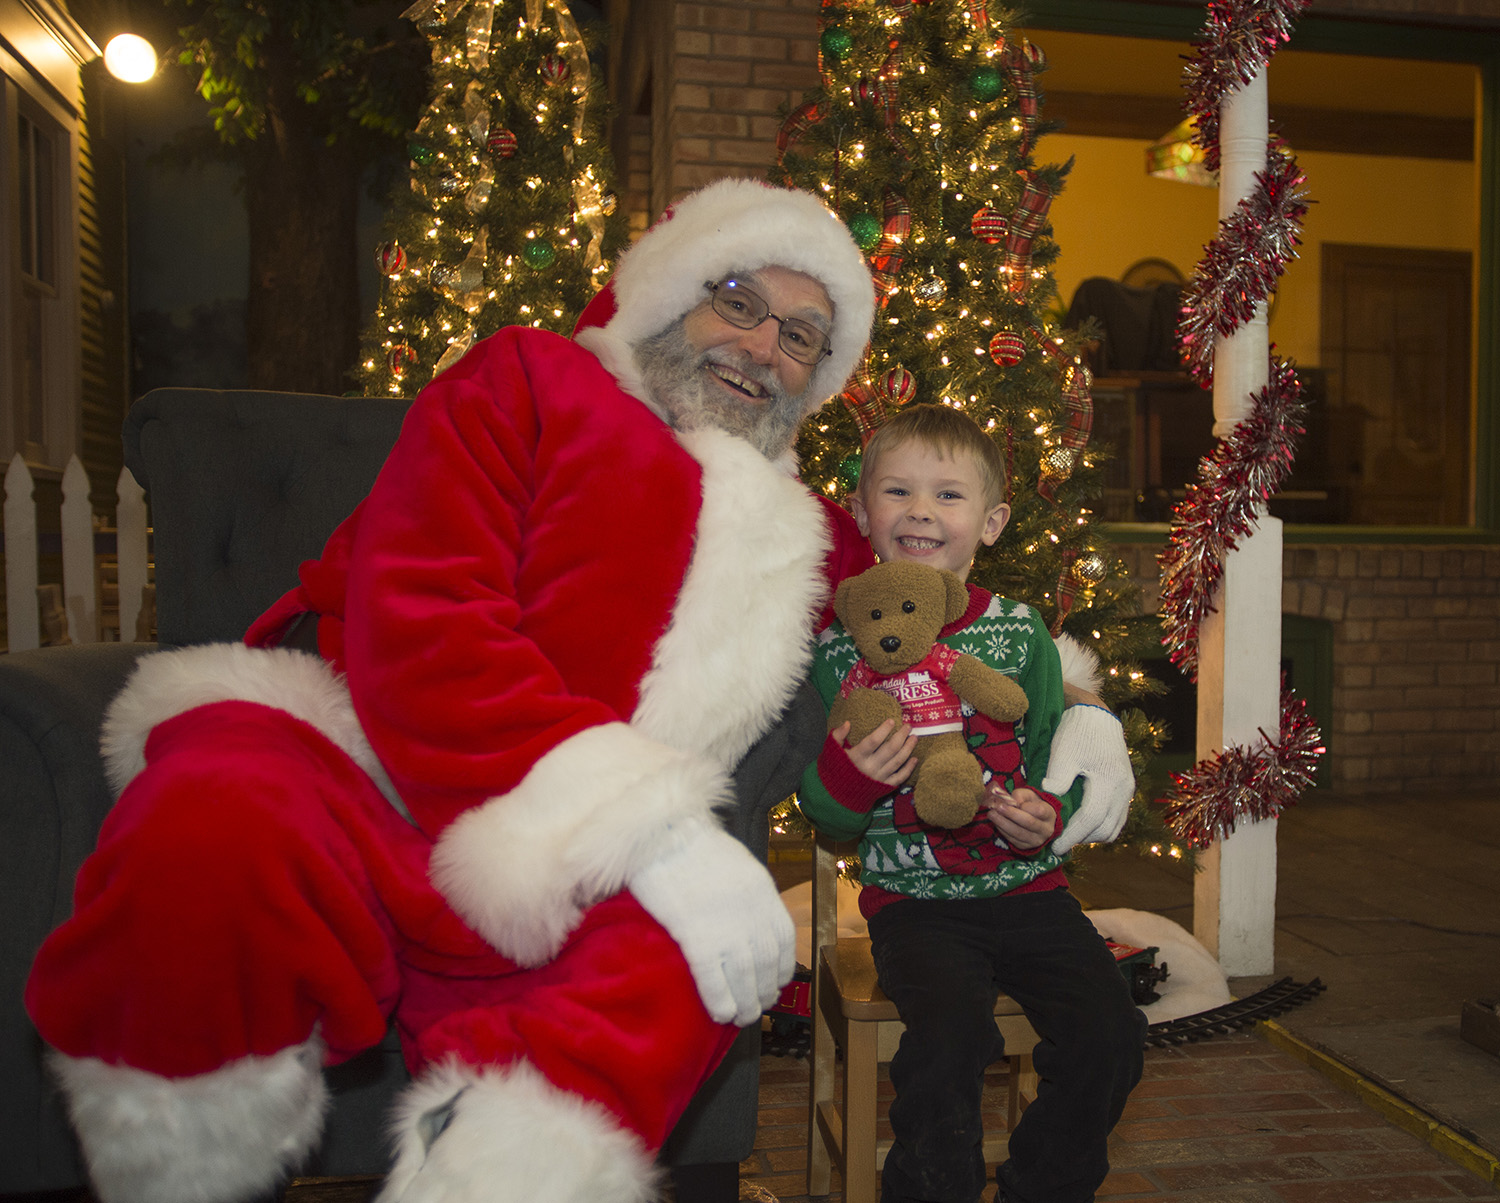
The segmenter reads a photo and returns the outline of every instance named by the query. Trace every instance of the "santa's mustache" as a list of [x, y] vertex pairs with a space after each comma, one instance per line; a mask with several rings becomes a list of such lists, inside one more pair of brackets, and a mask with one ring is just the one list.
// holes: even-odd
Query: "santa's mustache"
[[710, 369], [715, 366], [724, 367], [765, 389], [768, 399], [779, 405], [791, 399], [789, 394], [781, 384], [773, 369], [766, 365], [758, 364], [746, 354], [720, 351], [712, 351], [704, 354], [697, 365], [699, 369]]

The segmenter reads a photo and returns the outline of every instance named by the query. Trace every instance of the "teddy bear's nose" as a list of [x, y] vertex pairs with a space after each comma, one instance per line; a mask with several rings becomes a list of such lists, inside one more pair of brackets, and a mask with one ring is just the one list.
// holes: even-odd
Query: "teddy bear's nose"
[[889, 654], [894, 653], [901, 647], [901, 639], [894, 635], [888, 635], [880, 639], [879, 645], [883, 651]]

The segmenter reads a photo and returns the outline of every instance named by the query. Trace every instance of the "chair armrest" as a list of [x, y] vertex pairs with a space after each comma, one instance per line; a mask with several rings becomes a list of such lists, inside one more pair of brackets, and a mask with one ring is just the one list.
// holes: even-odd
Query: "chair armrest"
[[0, 1092], [0, 1192], [40, 1190], [75, 1185], [82, 1180], [76, 1152], [54, 1091], [46, 1081], [40, 1061], [40, 1043], [21, 1005], [24, 982], [41, 941], [70, 913], [74, 879], [82, 861], [93, 849], [100, 825], [113, 803], [99, 753], [99, 730], [104, 711], [142, 655], [156, 648], [151, 644], [85, 644], [0, 654], [0, 859], [0, 1080], [7, 1084]]
[[764, 862], [768, 851], [768, 811], [795, 791], [806, 766], [816, 759], [826, 737], [826, 712], [811, 682], [804, 682], [770, 731], [752, 747], [733, 773], [737, 803], [725, 826]]
[[[758, 1116], [758, 1076], [761, 1036], [758, 1025], [743, 1030], [720, 1066], [700, 1089], [666, 1143], [661, 1160], [675, 1166], [704, 1166], [714, 1163], [738, 1164], [753, 1152]], [[820, 699], [810, 684], [804, 684], [769, 732], [751, 748], [734, 773], [736, 805], [726, 817], [726, 827], [764, 862], [768, 848], [768, 815], [771, 808], [794, 791], [805, 766], [816, 757], [826, 734], [826, 716]]]
[[0, 758], [6, 765], [0, 821], [0, 881], [27, 880], [26, 902], [48, 931], [69, 914], [73, 880], [83, 859], [93, 850], [100, 824], [113, 804], [99, 750], [99, 734], [104, 712], [143, 654], [157, 650], [154, 644], [110, 644], [50, 647], [0, 656]]

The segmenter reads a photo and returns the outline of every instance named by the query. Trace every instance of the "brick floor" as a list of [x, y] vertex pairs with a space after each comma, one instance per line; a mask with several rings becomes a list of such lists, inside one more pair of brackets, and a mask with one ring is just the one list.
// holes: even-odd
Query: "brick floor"
[[[1145, 1074], [1111, 1140], [1112, 1171], [1097, 1194], [1100, 1203], [1152, 1200], [1216, 1203], [1402, 1203], [1496, 1197], [1496, 1189], [1371, 1108], [1321, 1074], [1252, 1031], [1190, 1045], [1147, 1051]], [[761, 1115], [756, 1150], [742, 1166], [742, 1182], [759, 1186], [784, 1203], [805, 1203], [807, 1064], [792, 1057], [765, 1056], [761, 1063]], [[997, 1126], [1004, 1124], [1005, 1072], [1002, 1066], [987, 1078], [987, 1103]], [[835, 1173], [830, 1203], [842, 1203], [841, 1185]]]

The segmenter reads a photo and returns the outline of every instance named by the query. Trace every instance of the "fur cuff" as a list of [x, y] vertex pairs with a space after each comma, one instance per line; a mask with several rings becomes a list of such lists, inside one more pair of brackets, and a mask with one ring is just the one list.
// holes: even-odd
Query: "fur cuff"
[[520, 1061], [504, 1069], [475, 1069], [452, 1062], [431, 1069], [402, 1096], [393, 1128], [398, 1157], [375, 1203], [646, 1203], [657, 1197], [657, 1171], [641, 1141], [595, 1104], [558, 1090], [529, 1064]]
[[320, 1139], [329, 1094], [322, 1073], [323, 1042], [317, 1037], [268, 1057], [247, 1057], [208, 1074], [173, 1079], [91, 1058], [72, 1058], [53, 1050], [48, 1060], [62, 1087], [86, 1160], [95, 1192], [102, 1203], [236, 1203], [271, 1190], [300, 1164]]
[[107, 711], [102, 725], [101, 746], [109, 781], [117, 796], [144, 766], [144, 745], [153, 727], [164, 721], [202, 705], [226, 701], [249, 701], [284, 711], [316, 728], [369, 774], [383, 794], [405, 814], [405, 809], [363, 733], [343, 681], [320, 657], [288, 649], [262, 649], [227, 643], [192, 646], [144, 656]]
[[429, 876], [457, 913], [501, 953], [525, 966], [537, 966], [554, 956], [588, 904], [618, 892], [628, 878], [657, 855], [658, 846], [671, 825], [693, 817], [706, 818], [732, 797], [727, 775], [708, 760], [674, 751], [620, 722], [587, 729], [563, 742], [539, 760], [515, 789], [465, 813], [446, 828], [434, 846]]
[[1061, 634], [1054, 639], [1061, 661], [1063, 681], [1097, 696], [1100, 688], [1100, 663], [1097, 653], [1077, 642], [1072, 636]]

